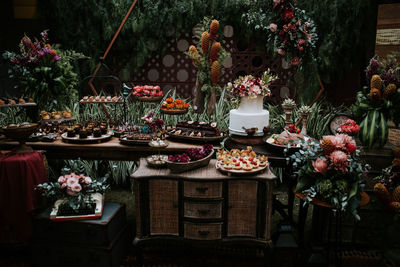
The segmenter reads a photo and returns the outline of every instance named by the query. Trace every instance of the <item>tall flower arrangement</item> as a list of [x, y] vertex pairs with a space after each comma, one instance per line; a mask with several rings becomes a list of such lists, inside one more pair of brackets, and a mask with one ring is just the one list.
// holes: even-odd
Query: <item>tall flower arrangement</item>
[[194, 65], [197, 69], [197, 83], [194, 100], [194, 104], [200, 113], [203, 109], [204, 105], [204, 93], [208, 100], [207, 105], [207, 112], [209, 115], [214, 113], [216, 101], [216, 94], [221, 91], [221, 87], [218, 84], [218, 82], [223, 70], [223, 62], [229, 54], [221, 45], [221, 44], [218, 40], [219, 24], [218, 20], [210, 20], [209, 18], [205, 18], [202, 24], [198, 26], [194, 38], [198, 40], [196, 45], [191, 45], [186, 53], [192, 60]]
[[399, 88], [400, 84], [400, 64], [393, 55], [389, 55], [387, 58], [382, 60], [377, 57], [372, 58], [369, 65], [366, 70], [366, 76], [369, 86], [365, 86], [362, 91], [358, 92], [355, 105], [353, 107], [353, 111], [355, 115], [360, 122], [360, 140], [364, 146], [371, 147], [375, 144], [382, 146], [387, 142], [388, 136], [388, 129], [387, 120], [392, 120], [397, 126], [400, 122], [400, 92]]
[[23, 94], [34, 98], [38, 103], [40, 108], [45, 110], [54, 109], [62, 109], [70, 104], [71, 99], [77, 98], [77, 87], [79, 80], [78, 76], [74, 71], [72, 61], [87, 57], [74, 51], [62, 50], [56, 45], [51, 44], [46, 30], [40, 33], [40, 40], [32, 39], [25, 35], [21, 40], [19, 44], [19, 53], [5, 51], [2, 56], [9, 62], [10, 66], [9, 73], [11, 78], [15, 79]]
[[298, 179], [296, 191], [306, 195], [306, 200], [310, 201], [314, 198], [318, 198], [329, 203], [336, 209], [344, 211], [347, 210], [351, 212], [358, 218], [356, 209], [360, 203], [363, 186], [362, 182], [368, 167], [361, 164], [356, 144], [351, 136], [344, 134], [337, 134], [335, 135], [325, 136], [320, 142], [310, 141], [303, 141], [300, 152], [297, 152], [290, 157], [293, 163], [293, 167]]

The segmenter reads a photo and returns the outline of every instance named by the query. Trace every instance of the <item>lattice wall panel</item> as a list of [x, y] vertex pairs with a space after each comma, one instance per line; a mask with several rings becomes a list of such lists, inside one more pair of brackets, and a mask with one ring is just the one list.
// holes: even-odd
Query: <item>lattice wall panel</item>
[[[167, 51], [164, 56], [156, 55], [150, 60], [146, 64], [139, 73], [135, 73], [130, 79], [131, 83], [141, 85], [145, 84], [156, 85], [160, 85], [166, 93], [169, 90], [176, 88], [179, 95], [185, 98], [191, 98], [196, 79], [196, 70], [191, 61], [184, 53], [189, 47], [193, 43], [190, 34], [186, 34], [177, 40], [172, 37], [167, 45]], [[225, 70], [220, 80], [220, 85], [223, 86], [237, 77], [241, 75], [252, 74], [259, 77], [268, 67], [281, 78], [271, 86], [272, 96], [270, 100], [277, 103], [281, 101], [281, 98], [290, 95], [288, 84], [291, 76], [290, 65], [280, 58], [273, 58], [269, 57], [265, 54], [256, 53], [254, 41], [244, 48], [240, 47], [239, 43], [234, 35], [233, 27], [225, 25], [222, 46], [231, 53], [231, 57], [227, 58], [224, 63]]]

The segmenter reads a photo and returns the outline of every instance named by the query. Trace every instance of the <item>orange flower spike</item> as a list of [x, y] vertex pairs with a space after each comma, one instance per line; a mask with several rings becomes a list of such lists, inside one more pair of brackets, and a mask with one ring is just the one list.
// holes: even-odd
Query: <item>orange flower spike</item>
[[212, 46], [211, 48], [210, 55], [210, 60], [213, 62], [218, 59], [220, 48], [221, 50], [221, 44], [219, 42], [215, 42]]
[[213, 35], [217, 35], [219, 28], [219, 21], [214, 19], [214, 21], [213, 19], [210, 25], [210, 33]]
[[189, 52], [193, 53], [194, 54], [198, 54], [198, 51], [194, 45], [191, 45], [189, 48]]
[[212, 63], [211, 70], [210, 74], [212, 83], [215, 84], [217, 83], [219, 78], [220, 72], [220, 65], [218, 61], [215, 61]]
[[55, 49], [51, 49], [50, 52], [51, 55], [53, 56], [57, 55], [57, 51]]
[[201, 47], [203, 54], [207, 54], [209, 49], [210, 41], [209, 33], [207, 32], [203, 32], [201, 39]]

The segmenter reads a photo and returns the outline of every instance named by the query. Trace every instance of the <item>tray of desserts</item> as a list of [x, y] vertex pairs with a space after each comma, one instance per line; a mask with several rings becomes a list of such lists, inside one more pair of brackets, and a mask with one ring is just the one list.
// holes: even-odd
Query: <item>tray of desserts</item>
[[183, 121], [177, 123], [176, 127], [169, 129], [167, 133], [169, 139], [180, 141], [191, 141], [207, 143], [221, 141], [227, 137], [227, 132], [219, 129], [216, 122], [206, 123], [208, 122], [190, 121]]
[[0, 99], [0, 107], [26, 107], [37, 106], [37, 105], [33, 99], [34, 98], [7, 98], [3, 97], [1, 98]]
[[111, 139], [113, 135], [113, 130], [109, 129], [107, 123], [103, 122], [100, 123], [96, 122], [90, 122], [83, 124], [76, 124], [71, 127], [66, 128], [65, 132], [61, 136], [63, 141], [67, 143], [79, 143], [83, 144], [92, 143], [98, 143], [105, 142]]
[[45, 111], [41, 111], [40, 116], [41, 118], [41, 122], [49, 122], [60, 123], [72, 121], [75, 121], [75, 118], [72, 117], [72, 112], [69, 110], [66, 110], [62, 111], [55, 111], [49, 112]]
[[163, 92], [159, 86], [143, 85], [145, 86], [134, 86], [133, 88], [133, 92], [132, 94], [136, 100], [144, 102], [158, 102], [162, 100], [163, 96]]
[[121, 144], [130, 145], [147, 145], [153, 140], [154, 134], [140, 133], [136, 133], [138, 132], [135, 133], [123, 134], [124, 135], [120, 136], [120, 142]]
[[123, 97], [113, 96], [84, 96], [80, 101], [80, 103], [102, 103], [106, 104], [115, 103], [121, 104], [124, 103]]
[[178, 99], [174, 100], [172, 97], [168, 97], [165, 101], [163, 101], [160, 111], [160, 112], [164, 114], [175, 115], [179, 115], [184, 114], [188, 112], [189, 104], [185, 103], [182, 99]]
[[223, 149], [217, 151], [217, 156], [216, 169], [225, 174], [230, 175], [242, 175], [257, 174], [262, 172], [269, 166], [268, 159], [265, 155], [258, 155], [253, 151], [251, 147], [244, 150], [234, 149], [227, 151]]
[[[285, 129], [282, 133], [278, 134], [274, 134], [265, 138], [265, 144], [273, 151], [282, 155], [289, 155], [294, 153], [300, 150], [300, 140], [307, 140], [311, 139], [307, 136], [305, 136], [301, 133], [300, 129], [296, 129], [294, 125], [292, 124], [285, 128]], [[285, 154], [285, 149], [287, 150]]]

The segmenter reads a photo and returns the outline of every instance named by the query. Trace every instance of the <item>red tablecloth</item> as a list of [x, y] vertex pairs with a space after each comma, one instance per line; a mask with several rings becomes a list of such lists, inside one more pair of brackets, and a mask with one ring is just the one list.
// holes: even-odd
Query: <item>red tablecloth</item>
[[7, 225], [11, 226], [13, 231], [17, 234], [17, 238], [23, 241], [27, 241], [31, 235], [32, 231], [31, 212], [37, 208], [37, 192], [33, 191], [36, 185], [47, 181], [47, 175], [43, 159], [43, 155], [39, 152], [35, 152], [23, 154], [17, 154], [12, 152], [5, 154], [0, 154], [0, 218], [2, 226]]

